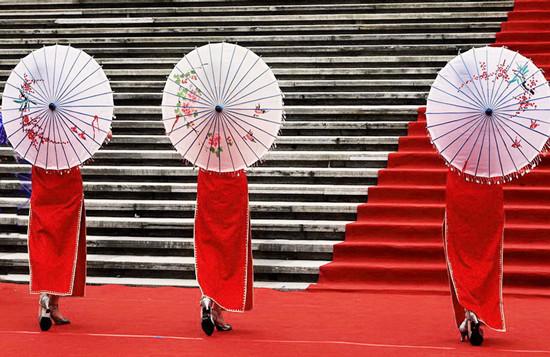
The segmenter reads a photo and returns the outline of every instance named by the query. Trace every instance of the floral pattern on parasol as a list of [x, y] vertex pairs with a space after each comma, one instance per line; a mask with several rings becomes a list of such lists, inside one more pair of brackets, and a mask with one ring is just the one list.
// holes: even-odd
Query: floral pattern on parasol
[[454, 58], [440, 71], [430, 90], [426, 112], [427, 126], [432, 142], [447, 164], [470, 180], [480, 183], [503, 183], [527, 173], [540, 162], [541, 154], [547, 147], [550, 131], [550, 88], [541, 70], [528, 59], [519, 54], [502, 47], [485, 47], [472, 49]]
[[12, 71], [6, 83], [2, 99], [2, 112], [7, 138], [17, 153], [31, 164], [47, 170], [65, 170], [80, 165], [90, 158], [101, 146], [110, 130], [113, 113], [113, 94], [107, 78], [100, 65], [90, 56], [81, 50], [68, 46], [55, 45], [42, 48], [31, 53], [20, 61]]
[[234, 172], [250, 166], [262, 158], [274, 143], [283, 121], [283, 97], [273, 72], [261, 58], [249, 50], [237, 45], [226, 43], [204, 45], [187, 54], [175, 67], [169, 76], [164, 89], [162, 105], [163, 116], [166, 132], [177, 151], [190, 163], [204, 169], [219, 172]]

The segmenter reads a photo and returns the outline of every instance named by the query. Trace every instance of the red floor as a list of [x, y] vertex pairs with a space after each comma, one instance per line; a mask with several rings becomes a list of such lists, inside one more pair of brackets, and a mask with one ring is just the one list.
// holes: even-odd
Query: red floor
[[37, 302], [36, 296], [30, 296], [26, 285], [0, 284], [0, 356], [121, 356], [389, 356], [464, 356], [465, 354], [499, 356], [550, 354], [550, 298], [504, 298], [509, 332], [504, 334], [488, 331], [486, 344], [480, 349], [458, 341], [458, 335], [453, 324], [449, 297], [442, 295], [410, 295], [324, 292], [281, 292], [257, 288], [255, 298], [256, 307], [251, 313], [227, 315], [236, 329], [232, 332], [205, 337], [198, 325], [198, 290], [179, 288], [140, 288], [117, 286], [88, 287], [87, 298], [62, 300], [63, 311], [74, 321], [72, 325], [56, 327], [45, 333], [40, 333], [36, 322]]

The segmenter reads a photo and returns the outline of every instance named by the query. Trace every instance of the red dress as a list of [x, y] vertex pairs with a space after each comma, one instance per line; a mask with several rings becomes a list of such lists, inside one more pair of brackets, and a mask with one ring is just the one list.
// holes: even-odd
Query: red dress
[[30, 208], [28, 235], [29, 262], [30, 270], [30, 293], [47, 293], [63, 296], [84, 296], [86, 272], [86, 231], [82, 177], [79, 169], [73, 169], [69, 172], [60, 173], [33, 167], [32, 172], [32, 190]]
[[240, 312], [252, 309], [253, 299], [253, 273], [247, 178], [243, 170], [232, 174], [220, 174], [200, 170], [198, 177], [194, 233], [195, 249], [195, 267], [197, 279], [202, 293], [215, 301], [219, 306], [228, 311]]
[[502, 294], [503, 266], [503, 242], [504, 220], [503, 193], [502, 186], [471, 183], [453, 172], [449, 172], [447, 176], [446, 207], [444, 234], [444, 239], [446, 258], [457, 325], [461, 323], [464, 318], [464, 308], [473, 311], [484, 324], [493, 329], [500, 331], [505, 331]]

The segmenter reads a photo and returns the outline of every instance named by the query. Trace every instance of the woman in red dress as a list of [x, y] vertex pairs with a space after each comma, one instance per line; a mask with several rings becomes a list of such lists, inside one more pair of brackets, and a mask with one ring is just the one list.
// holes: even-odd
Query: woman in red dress
[[446, 207], [444, 230], [444, 241], [455, 319], [460, 332], [462, 341], [468, 339], [472, 345], [481, 345], [483, 341], [483, 332], [480, 326], [484, 325], [497, 331], [505, 332], [502, 293], [503, 267], [503, 243], [504, 221], [503, 189], [501, 185], [492, 185], [469, 182], [452, 171], [447, 174]]
[[200, 170], [198, 177], [194, 233], [195, 247], [195, 271], [202, 295], [200, 303], [201, 307], [201, 326], [206, 335], [212, 335], [215, 328], [219, 331], [228, 331], [233, 328], [223, 320], [222, 311], [242, 312], [252, 309], [253, 297], [253, 275], [247, 177], [244, 171], [228, 174]]
[[40, 306], [39, 325], [43, 331], [49, 330], [52, 325], [52, 320], [58, 325], [68, 324], [70, 321], [63, 317], [59, 310], [59, 296], [83, 296], [85, 288], [86, 268], [86, 232], [84, 208], [83, 183], [79, 167], [66, 172], [47, 171], [33, 166], [32, 173], [32, 191], [31, 195], [28, 237], [28, 241], [30, 276], [30, 294], [40, 294], [39, 302]]
[[[59, 300], [61, 296], [72, 296], [79, 297], [84, 296], [86, 281], [86, 227], [84, 201], [83, 184], [80, 168], [73, 168], [67, 171], [48, 171], [33, 166], [32, 171], [32, 189], [29, 212], [28, 243], [30, 279], [30, 294], [40, 294], [39, 303], [39, 325], [42, 331], [50, 330], [53, 321], [57, 326], [71, 323], [61, 313], [59, 309]], [[108, 133], [106, 144], [111, 139], [112, 134]]]

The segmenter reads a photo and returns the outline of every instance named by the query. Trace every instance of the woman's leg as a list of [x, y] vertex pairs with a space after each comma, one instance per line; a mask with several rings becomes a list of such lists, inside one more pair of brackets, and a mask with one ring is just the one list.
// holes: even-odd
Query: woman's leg
[[233, 327], [229, 324], [225, 322], [223, 315], [223, 309], [218, 305], [214, 303], [213, 309], [212, 312], [214, 323], [217, 330], [221, 332], [227, 331], [231, 331]]
[[50, 295], [50, 304], [51, 318], [56, 325], [62, 325], [69, 324], [70, 320], [66, 319], [61, 313], [59, 309], [59, 304], [60, 296], [52, 295]]

